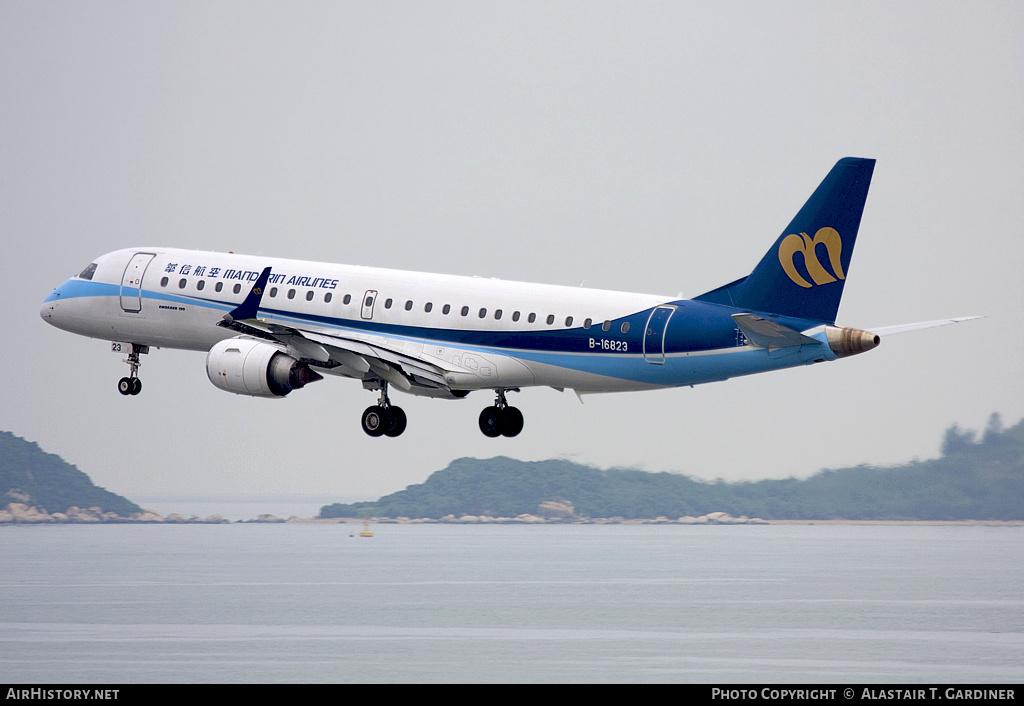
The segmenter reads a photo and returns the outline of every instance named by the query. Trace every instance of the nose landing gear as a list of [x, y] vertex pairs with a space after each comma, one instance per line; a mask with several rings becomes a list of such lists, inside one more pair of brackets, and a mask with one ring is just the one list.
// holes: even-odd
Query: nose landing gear
[[497, 397], [494, 405], [486, 408], [479, 415], [479, 426], [481, 431], [485, 436], [493, 438], [498, 436], [515, 437], [522, 431], [524, 424], [524, 417], [519, 409], [508, 405], [505, 395], [507, 391], [518, 391], [518, 389], [512, 388], [508, 390], [502, 389], [495, 390]]
[[[123, 395], [137, 395], [141, 392], [142, 386], [141, 380], [137, 376], [138, 369], [141, 365], [140, 358], [140, 354], [144, 354], [149, 352], [149, 347], [133, 344], [128, 344], [130, 350], [123, 362], [127, 363], [130, 368], [130, 373], [128, 377], [121, 378], [118, 383], [118, 391]], [[114, 345], [119, 346], [122, 344], [115, 344]]]

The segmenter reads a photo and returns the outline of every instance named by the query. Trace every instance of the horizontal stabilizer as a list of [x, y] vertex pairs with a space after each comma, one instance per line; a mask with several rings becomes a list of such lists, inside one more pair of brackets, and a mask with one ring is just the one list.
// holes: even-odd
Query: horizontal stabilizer
[[771, 350], [775, 349], [812, 344], [820, 344], [818, 340], [807, 336], [791, 328], [786, 327], [750, 313], [733, 314], [732, 317], [749, 342], [759, 347]]
[[925, 322], [906, 324], [884, 327], [869, 328], [868, 330], [878, 335], [883, 336], [948, 325], [976, 319], [985, 318], [981, 316], [971, 316], [967, 317], [952, 318]]

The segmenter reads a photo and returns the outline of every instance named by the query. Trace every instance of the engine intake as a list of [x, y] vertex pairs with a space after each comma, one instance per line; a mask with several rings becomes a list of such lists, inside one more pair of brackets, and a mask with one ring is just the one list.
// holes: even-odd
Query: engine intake
[[306, 364], [286, 354], [276, 345], [255, 339], [236, 337], [219, 342], [210, 349], [206, 363], [208, 377], [216, 387], [232, 393], [269, 398], [284, 397], [292, 391], [323, 378]]

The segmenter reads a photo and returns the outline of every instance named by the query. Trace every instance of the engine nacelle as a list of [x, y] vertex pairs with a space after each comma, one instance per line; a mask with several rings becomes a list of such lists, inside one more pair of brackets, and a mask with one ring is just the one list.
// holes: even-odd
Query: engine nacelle
[[207, 356], [206, 366], [209, 380], [220, 389], [238, 394], [261, 397], [283, 397], [294, 389], [301, 388], [309, 383], [322, 379], [321, 375], [310, 369], [308, 365], [284, 353], [282, 348], [261, 340], [242, 337], [236, 337], [219, 342], [211, 348]]

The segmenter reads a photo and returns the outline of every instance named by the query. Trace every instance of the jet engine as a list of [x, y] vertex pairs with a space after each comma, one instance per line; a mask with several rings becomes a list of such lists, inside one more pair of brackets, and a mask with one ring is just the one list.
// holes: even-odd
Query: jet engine
[[285, 396], [294, 389], [299, 389], [309, 383], [322, 379], [321, 375], [310, 369], [308, 365], [284, 353], [283, 348], [261, 340], [242, 337], [236, 337], [219, 342], [211, 348], [207, 356], [206, 366], [209, 379], [217, 388], [238, 394], [272, 398]]

